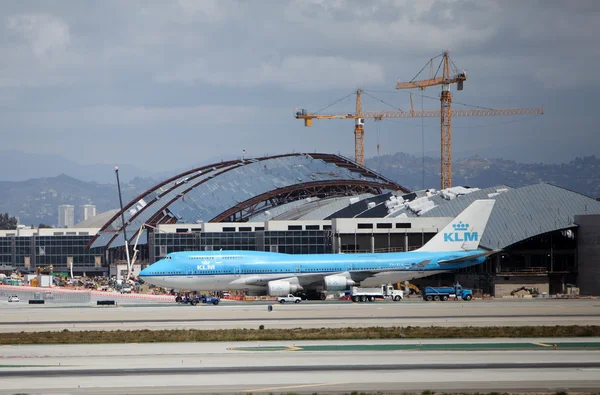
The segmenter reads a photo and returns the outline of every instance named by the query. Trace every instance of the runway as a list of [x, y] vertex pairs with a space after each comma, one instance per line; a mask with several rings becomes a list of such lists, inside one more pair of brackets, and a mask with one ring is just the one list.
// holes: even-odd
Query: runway
[[556, 299], [514, 299], [510, 300], [482, 300], [466, 302], [426, 302], [418, 300], [407, 300], [400, 302], [386, 302], [364, 303], [339, 302], [335, 303], [318, 302], [287, 305], [234, 302], [224, 302], [217, 306], [207, 305], [192, 306], [169, 303], [157, 304], [77, 307], [69, 306], [13, 304], [3, 301], [0, 307], [5, 313], [0, 324], [0, 333], [10, 332], [59, 331], [66, 329], [73, 331], [89, 330], [182, 329], [226, 329], [240, 328], [255, 329], [262, 325], [269, 329], [304, 328], [320, 328], [416, 326], [515, 326], [600, 325], [600, 301], [593, 299], [566, 300]]
[[334, 393], [358, 391], [419, 392], [426, 390], [439, 391], [589, 391], [600, 387], [600, 342], [595, 339], [504, 339], [463, 341], [443, 340], [389, 340], [285, 342], [185, 343], [82, 345], [2, 346], [0, 354], [0, 393], [96, 393], [100, 394], [137, 393]]

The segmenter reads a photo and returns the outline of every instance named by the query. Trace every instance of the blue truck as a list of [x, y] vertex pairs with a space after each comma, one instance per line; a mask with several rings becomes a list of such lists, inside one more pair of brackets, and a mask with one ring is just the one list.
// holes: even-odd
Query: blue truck
[[183, 295], [183, 296], [179, 295], [175, 298], [177, 303], [185, 304], [189, 304], [193, 306], [197, 305], [200, 303], [218, 305], [220, 300], [220, 298], [209, 295], [199, 295], [187, 293]]
[[456, 285], [452, 287], [427, 287], [423, 290], [422, 295], [424, 300], [429, 301], [445, 301], [450, 298], [455, 299], [461, 298], [462, 300], [469, 301], [473, 298], [473, 294], [471, 290], [462, 288], [460, 285]]

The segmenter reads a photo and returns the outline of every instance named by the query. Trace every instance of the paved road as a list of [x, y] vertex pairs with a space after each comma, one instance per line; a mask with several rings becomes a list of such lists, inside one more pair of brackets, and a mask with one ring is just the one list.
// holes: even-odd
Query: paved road
[[[69, 307], [2, 303], [3, 318], [0, 324], [0, 332], [84, 330], [147, 329], [197, 329], [258, 328], [261, 324], [268, 328], [330, 328], [388, 326], [516, 326], [539, 325], [600, 325], [600, 300], [561, 300], [522, 299], [516, 300], [475, 301], [467, 302], [430, 302], [416, 301], [361, 303], [326, 303], [322, 302], [282, 305], [273, 305], [233, 302], [225, 302], [217, 306], [208, 305], [193, 306], [170, 304], [157, 304], [137, 305]], [[270, 305], [273, 309], [268, 311]]]
[[[0, 392], [55, 393], [177, 393], [296, 393], [371, 391], [419, 392], [427, 389], [438, 391], [530, 391], [587, 390], [600, 388], [600, 343], [586, 339], [546, 339], [494, 339], [492, 346], [484, 340], [469, 341], [433, 340], [425, 341], [403, 340], [295, 342], [187, 343], [145, 345], [139, 344], [17, 346], [0, 347]], [[398, 351], [399, 348], [426, 346], [431, 351]], [[580, 345], [581, 350], [563, 349], [562, 344]], [[454, 347], [455, 351], [435, 351], [435, 347]], [[494, 351], [471, 351], [490, 346]], [[558, 349], [548, 348], [546, 344], [558, 344]], [[534, 348], [523, 350], [512, 349], [525, 346]]]

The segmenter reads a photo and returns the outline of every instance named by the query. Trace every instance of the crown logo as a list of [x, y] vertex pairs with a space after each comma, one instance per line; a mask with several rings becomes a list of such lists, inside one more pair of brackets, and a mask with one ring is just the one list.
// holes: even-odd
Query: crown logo
[[469, 228], [469, 224], [463, 224], [461, 220], [459, 223], [451, 225], [457, 231], [465, 231]]

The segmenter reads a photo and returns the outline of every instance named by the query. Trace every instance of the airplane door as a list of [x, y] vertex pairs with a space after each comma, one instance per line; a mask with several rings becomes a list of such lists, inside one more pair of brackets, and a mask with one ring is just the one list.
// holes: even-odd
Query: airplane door
[[295, 265], [294, 266], [294, 272], [297, 273], [301, 273], [301, 266], [297, 264]]
[[233, 271], [234, 275], [236, 278], [240, 276], [241, 272], [241, 270], [240, 265], [236, 265], [235, 267], [234, 265]]
[[187, 268], [186, 273], [188, 278], [192, 278], [193, 274], [193, 269], [191, 268]]

